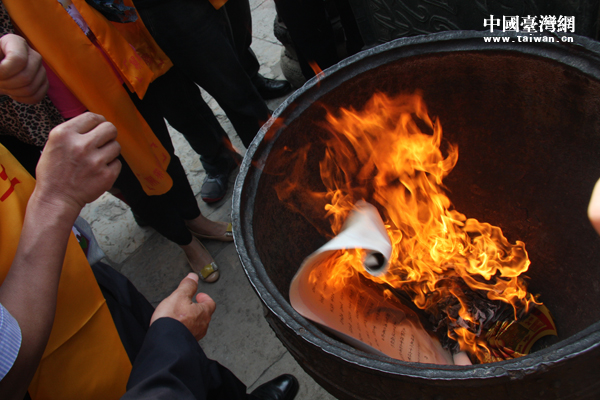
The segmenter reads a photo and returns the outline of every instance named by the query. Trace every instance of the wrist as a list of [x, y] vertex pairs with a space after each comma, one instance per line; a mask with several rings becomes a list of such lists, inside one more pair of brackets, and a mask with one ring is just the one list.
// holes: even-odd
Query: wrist
[[37, 221], [52, 220], [53, 224], [68, 226], [70, 230], [83, 207], [74, 200], [63, 196], [50, 195], [40, 190], [36, 186], [29, 200], [27, 207], [27, 214], [35, 215]]

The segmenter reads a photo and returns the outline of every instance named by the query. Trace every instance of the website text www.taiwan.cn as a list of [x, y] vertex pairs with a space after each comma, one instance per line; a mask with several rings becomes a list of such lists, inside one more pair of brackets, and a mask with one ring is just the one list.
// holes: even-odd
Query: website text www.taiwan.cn
[[[575, 33], [575, 16], [555, 16], [551, 15], [533, 16], [529, 15], [525, 17], [515, 16], [508, 16], [496, 17], [491, 14], [489, 19], [484, 19], [484, 27], [489, 29], [492, 32], [514, 32], [518, 35], [508, 36], [492, 36], [484, 37], [484, 42], [495, 43], [510, 43], [521, 42], [525, 43], [566, 42], [573, 42], [573, 36], [561, 35], [561, 33]], [[541, 36], [535, 34], [547, 32], [553, 34], [549, 36]]]

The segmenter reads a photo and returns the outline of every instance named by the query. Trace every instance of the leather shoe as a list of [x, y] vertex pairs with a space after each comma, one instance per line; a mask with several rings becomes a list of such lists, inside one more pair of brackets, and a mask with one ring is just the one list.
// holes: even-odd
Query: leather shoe
[[299, 389], [299, 384], [297, 380], [293, 375], [285, 374], [261, 385], [251, 393], [251, 396], [257, 399], [266, 400], [293, 400]]
[[259, 74], [257, 74], [252, 80], [252, 82], [258, 91], [261, 96], [264, 100], [268, 100], [278, 98], [284, 96], [292, 91], [292, 86], [288, 81], [284, 80], [277, 80], [266, 78]]

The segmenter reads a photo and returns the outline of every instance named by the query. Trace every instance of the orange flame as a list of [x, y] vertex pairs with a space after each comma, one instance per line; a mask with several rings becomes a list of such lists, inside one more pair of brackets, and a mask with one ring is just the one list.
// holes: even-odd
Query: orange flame
[[324, 73], [317, 63], [314, 61], [308, 61], [308, 63], [311, 68], [315, 74], [315, 75], [317, 78], [317, 85], [320, 85], [320, 82], [324, 75]]
[[490, 351], [484, 342], [478, 321], [466, 305], [464, 285], [492, 300], [499, 300], [513, 306], [515, 318], [536, 302], [528, 293], [521, 274], [528, 270], [530, 262], [523, 242], [509, 243], [498, 227], [472, 219], [453, 209], [442, 182], [458, 162], [458, 147], [448, 143], [445, 156], [441, 151], [442, 129], [439, 120], [430, 118], [420, 93], [392, 98], [378, 92], [361, 110], [341, 109], [335, 113], [328, 111], [326, 118], [331, 136], [326, 143], [325, 156], [320, 163], [321, 177], [327, 191], [315, 192], [306, 189], [302, 167], [310, 153], [308, 147], [297, 151], [297, 162], [289, 179], [277, 189], [279, 197], [298, 210], [297, 204], [325, 204], [325, 217], [330, 220], [333, 233], [338, 234], [354, 204], [361, 199], [367, 199], [379, 208], [393, 247], [388, 273], [380, 277], [374, 277], [364, 272], [361, 252], [348, 252], [338, 259], [328, 279], [336, 285], [345, 285], [357, 273], [378, 283], [384, 283], [407, 293], [418, 307], [435, 314], [440, 300], [453, 296], [460, 304], [457, 323], [464, 327], [453, 330], [460, 347], [483, 361], [489, 358]]

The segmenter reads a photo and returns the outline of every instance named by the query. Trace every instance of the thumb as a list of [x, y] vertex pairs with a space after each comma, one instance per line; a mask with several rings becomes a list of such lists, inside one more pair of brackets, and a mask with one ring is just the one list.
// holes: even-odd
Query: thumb
[[[0, 61], [7, 57], [16, 58], [19, 62], [18, 66], [22, 68], [26, 65], [26, 61], [28, 52], [28, 46], [25, 40], [21, 37], [17, 35], [11, 34], [1, 36], [0, 41], [0, 55], [1, 53]], [[8, 69], [15, 74], [18, 71], [13, 71], [14, 66], [11, 67], [3, 65], [3, 69]]]
[[10, 48], [12, 43], [12, 37], [8, 34], [1, 37], [0, 38], [0, 60], [2, 60], [5, 56], [7, 52]]
[[207, 312], [209, 316], [213, 314], [216, 308], [216, 304], [214, 301], [208, 294], [204, 293], [198, 293], [196, 296], [196, 302], [204, 307], [204, 308]]
[[197, 290], [198, 286], [198, 276], [194, 273], [189, 273], [180, 283], [177, 289], [177, 291], [184, 295], [191, 300], [195, 294]]

